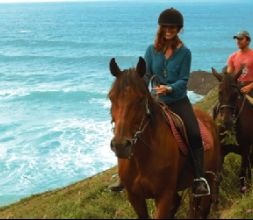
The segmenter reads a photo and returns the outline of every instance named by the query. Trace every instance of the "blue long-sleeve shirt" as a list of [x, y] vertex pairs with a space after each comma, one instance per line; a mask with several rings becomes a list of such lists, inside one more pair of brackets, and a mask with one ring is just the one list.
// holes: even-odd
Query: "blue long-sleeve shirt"
[[167, 59], [163, 53], [155, 51], [154, 45], [150, 45], [146, 50], [145, 59], [147, 67], [147, 72], [145, 77], [146, 79], [153, 75], [157, 75], [159, 80], [160, 84], [170, 86], [172, 87], [172, 93], [164, 95], [160, 95], [159, 98], [167, 104], [173, 103], [186, 97], [187, 95], [187, 84], [189, 79], [191, 64], [191, 52], [187, 47], [183, 46], [175, 50], [172, 56]]

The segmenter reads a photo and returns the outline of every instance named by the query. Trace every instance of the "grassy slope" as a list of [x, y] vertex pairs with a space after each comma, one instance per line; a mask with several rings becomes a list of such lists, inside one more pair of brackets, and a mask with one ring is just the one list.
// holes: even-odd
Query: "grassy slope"
[[[113, 168], [95, 176], [59, 190], [44, 193], [30, 197], [7, 207], [0, 208], [0, 218], [85, 218], [95, 218], [99, 219], [120, 218], [136, 218], [136, 216], [127, 200], [125, 193], [113, 193], [108, 190], [108, 186], [116, 181], [114, 177], [117, 172], [117, 168]], [[231, 155], [226, 158], [223, 174], [223, 179], [220, 192], [220, 213], [212, 213], [211, 216], [215, 218], [219, 216], [222, 218], [253, 218], [253, 193], [252, 191], [243, 196], [238, 192], [239, 186], [237, 174], [239, 169], [239, 159], [236, 155]], [[210, 92], [205, 99], [205, 100], [198, 104], [202, 109], [209, 111], [215, 102], [216, 96], [215, 92]], [[185, 218], [186, 214], [188, 197], [186, 192], [184, 198], [184, 202], [177, 215], [178, 218]], [[149, 202], [149, 209], [152, 217], [154, 213], [154, 206], [151, 200]]]

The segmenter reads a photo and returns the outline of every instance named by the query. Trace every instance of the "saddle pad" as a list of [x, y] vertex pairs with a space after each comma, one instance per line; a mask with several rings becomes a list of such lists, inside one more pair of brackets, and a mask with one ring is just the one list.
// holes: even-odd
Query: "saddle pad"
[[[180, 117], [170, 110], [166, 107], [166, 109], [163, 105], [162, 108], [163, 109], [167, 120], [171, 128], [173, 134], [175, 138], [178, 143], [180, 149], [183, 154], [186, 155], [188, 154], [188, 147], [189, 143], [185, 127], [182, 120], [180, 119], [181, 122], [179, 122], [179, 119]], [[198, 119], [197, 118], [199, 126], [204, 148], [205, 151], [210, 150], [212, 147], [213, 149], [213, 140], [211, 135], [209, 131], [203, 123]]]

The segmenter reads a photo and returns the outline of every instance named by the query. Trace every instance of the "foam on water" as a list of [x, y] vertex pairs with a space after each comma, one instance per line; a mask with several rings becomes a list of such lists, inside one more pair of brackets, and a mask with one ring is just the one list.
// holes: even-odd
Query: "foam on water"
[[[20, 197], [66, 185], [87, 177], [112, 166], [116, 164], [116, 159], [110, 149], [110, 142], [112, 135], [110, 121], [97, 121], [93, 119], [86, 118], [84, 119], [62, 119], [49, 122], [47, 126], [38, 132], [38, 127], [34, 130], [30, 128], [29, 134], [37, 134], [30, 138], [29, 142], [24, 142], [23, 138], [0, 144], [1, 161], [0, 166], [3, 170], [0, 174], [0, 189], [0, 200], [6, 201], [6, 191], [9, 197], [20, 195]], [[18, 145], [23, 147], [15, 147], [14, 143]], [[10, 190], [10, 185], [12, 186]]]

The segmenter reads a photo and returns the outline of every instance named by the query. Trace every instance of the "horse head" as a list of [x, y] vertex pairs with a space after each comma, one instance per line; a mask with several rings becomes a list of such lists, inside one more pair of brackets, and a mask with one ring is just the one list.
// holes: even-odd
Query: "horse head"
[[115, 153], [118, 158], [126, 159], [131, 157], [134, 152], [133, 146], [137, 142], [139, 134], [144, 130], [147, 125], [148, 121], [148, 117], [150, 113], [149, 106], [149, 101], [151, 98], [148, 88], [143, 77], [146, 72], [146, 64], [144, 59], [140, 57], [136, 68], [133, 68], [121, 71], [116, 62], [114, 58], [110, 60], [110, 71], [112, 75], [116, 78], [108, 95], [111, 102], [111, 111], [112, 121], [114, 124], [114, 136], [111, 142], [111, 148]]
[[212, 72], [214, 76], [218, 79], [219, 83], [218, 94], [219, 103], [218, 114], [219, 120], [221, 120], [223, 128], [227, 130], [231, 129], [234, 124], [233, 119], [234, 121], [237, 117], [239, 113], [240, 109], [239, 101], [242, 99], [242, 95], [240, 91], [240, 84], [238, 83], [238, 79], [241, 75], [243, 73], [242, 68], [238, 73], [234, 74], [227, 73], [226, 69], [223, 70], [223, 74], [219, 74], [214, 68], [212, 68]]

